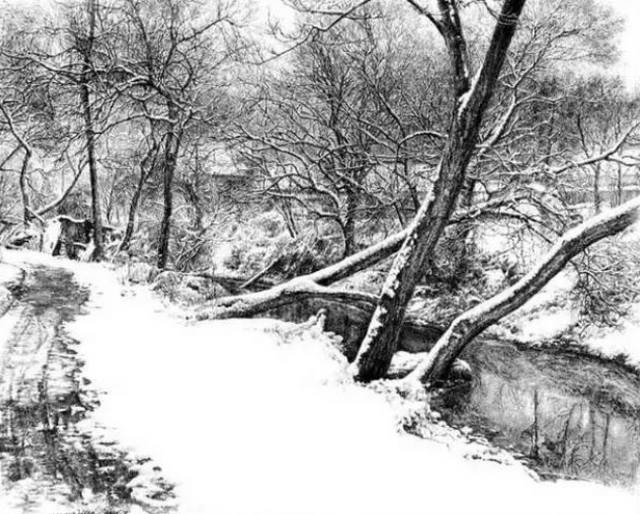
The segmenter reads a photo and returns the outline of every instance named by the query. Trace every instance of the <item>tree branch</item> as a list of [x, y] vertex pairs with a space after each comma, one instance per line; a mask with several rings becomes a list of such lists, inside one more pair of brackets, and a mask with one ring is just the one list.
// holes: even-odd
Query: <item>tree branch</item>
[[425, 359], [405, 380], [409, 382], [419, 382], [430, 384], [443, 377], [454, 360], [466, 346], [470, 342], [487, 328], [508, 314], [519, 308], [537, 293], [577, 255], [596, 242], [619, 233], [636, 222], [640, 216], [640, 196], [617, 208], [595, 217], [567, 232], [541, 260], [539, 264], [515, 284], [497, 295], [462, 314], [455, 319]]

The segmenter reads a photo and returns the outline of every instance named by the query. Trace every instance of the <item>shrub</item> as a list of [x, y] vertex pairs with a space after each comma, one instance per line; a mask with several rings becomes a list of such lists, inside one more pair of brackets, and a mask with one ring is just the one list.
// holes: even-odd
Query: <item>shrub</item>
[[640, 288], [638, 287], [637, 272], [640, 268], [640, 240], [618, 236], [595, 245], [585, 252], [575, 264], [578, 274], [578, 280], [573, 299], [577, 304], [581, 314], [592, 323], [601, 326], [612, 326], [618, 324], [620, 320], [628, 314], [630, 309], [640, 296]]

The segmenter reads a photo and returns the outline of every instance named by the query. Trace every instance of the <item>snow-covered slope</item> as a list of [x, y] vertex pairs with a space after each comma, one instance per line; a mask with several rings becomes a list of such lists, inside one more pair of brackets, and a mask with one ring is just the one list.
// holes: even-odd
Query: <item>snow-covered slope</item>
[[[86, 361], [85, 374], [103, 394], [101, 407], [93, 414], [95, 422], [111, 427], [117, 440], [134, 451], [151, 457], [176, 484], [180, 511], [186, 514], [425, 513], [636, 513], [640, 500], [634, 493], [578, 482], [538, 483], [523, 467], [466, 459], [461, 448], [398, 433], [395, 407], [382, 395], [353, 383], [346, 374], [346, 364], [319, 333], [294, 331], [288, 325], [270, 320], [212, 321], [190, 324], [167, 310], [144, 288], [123, 287], [115, 273], [98, 266], [64, 263], [74, 269], [80, 281], [89, 285], [93, 291], [88, 312], [70, 326]], [[17, 261], [27, 258], [28, 254], [7, 253], [6, 259]]]

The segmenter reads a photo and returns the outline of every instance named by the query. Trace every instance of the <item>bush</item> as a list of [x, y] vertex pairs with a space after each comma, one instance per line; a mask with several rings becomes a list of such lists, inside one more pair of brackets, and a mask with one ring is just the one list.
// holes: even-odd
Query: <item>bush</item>
[[613, 326], [618, 324], [622, 318], [626, 316], [634, 303], [640, 296], [640, 289], [638, 285], [637, 274], [640, 267], [640, 240], [618, 236], [595, 245], [585, 252], [575, 264], [578, 274], [578, 281], [573, 299], [577, 304], [582, 316], [590, 322], [600, 326]]

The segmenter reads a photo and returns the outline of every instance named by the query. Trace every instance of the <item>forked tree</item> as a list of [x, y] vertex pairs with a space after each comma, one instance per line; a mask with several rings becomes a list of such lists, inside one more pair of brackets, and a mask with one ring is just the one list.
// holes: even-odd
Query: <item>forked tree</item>
[[433, 252], [454, 210], [464, 184], [467, 168], [477, 146], [482, 120], [494, 90], [526, 0], [504, 0], [491, 40], [480, 67], [474, 74], [470, 67], [467, 45], [459, 12], [458, 2], [454, 0], [438, 0], [439, 15], [435, 15], [411, 1], [414, 6], [435, 25], [445, 41], [450, 59], [455, 100], [451, 110], [447, 142], [438, 165], [435, 184], [421, 205], [388, 275], [366, 335], [353, 366], [355, 377], [364, 381], [383, 377], [396, 350], [401, 326], [408, 304], [421, 277], [428, 259]]
[[[415, 2], [407, 0], [435, 25], [444, 38], [449, 53], [455, 98], [450, 115], [450, 125], [433, 189], [428, 193], [411, 227], [367, 249], [331, 266], [268, 290], [218, 300], [210, 314], [215, 317], [250, 316], [300, 299], [317, 298], [356, 305], [366, 311], [374, 311], [367, 335], [352, 368], [355, 376], [362, 381], [384, 377], [397, 346], [398, 338], [408, 303], [430, 257], [446, 226], [456, 218], [465, 217], [465, 210], [455, 212], [471, 160], [477, 153], [480, 126], [487, 110], [525, 2], [521, 0], [504, 0], [487, 50], [477, 71], [472, 75], [466, 42], [456, 0], [442, 0], [438, 2], [439, 14], [430, 13]], [[530, 274], [525, 282], [456, 319], [424, 364], [411, 377], [431, 381], [441, 376], [464, 346], [484, 329], [525, 302], [574, 256], [597, 240], [620, 231], [636, 219], [638, 205], [636, 201], [567, 235], [544, 262]], [[326, 287], [393, 254], [400, 250], [387, 279], [386, 284], [380, 296]], [[631, 125], [607, 150], [580, 161], [570, 161], [555, 167], [547, 166], [546, 175], [560, 176], [570, 170], [611, 158], [620, 151], [626, 140], [636, 127]], [[485, 203], [500, 205], [500, 198]]]

